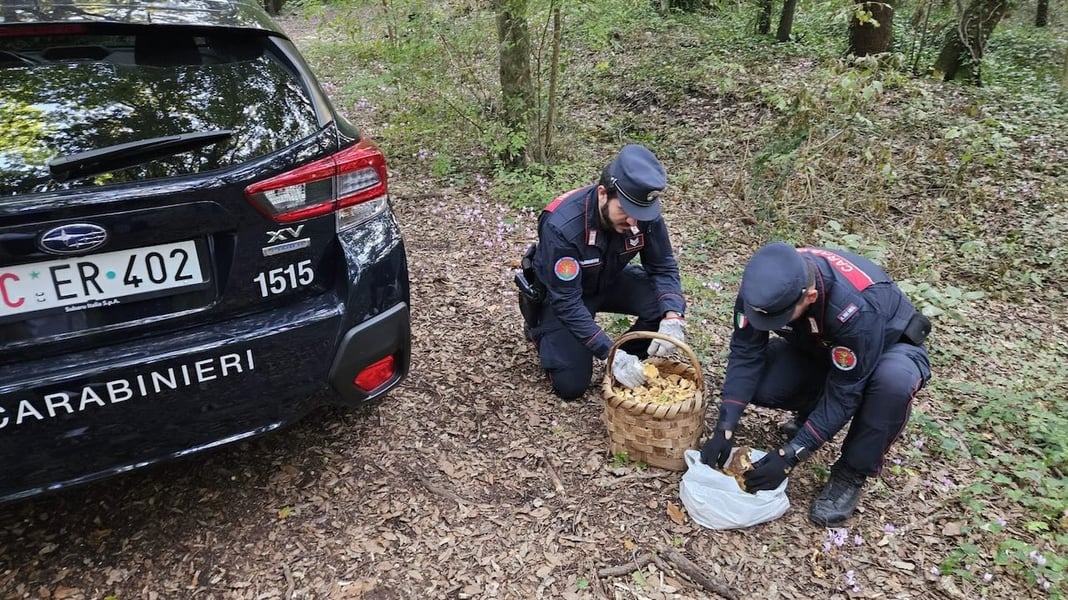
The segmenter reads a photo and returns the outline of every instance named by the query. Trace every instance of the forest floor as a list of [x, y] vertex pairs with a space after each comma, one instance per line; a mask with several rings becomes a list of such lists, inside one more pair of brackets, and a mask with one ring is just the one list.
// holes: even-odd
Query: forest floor
[[[413, 347], [411, 375], [383, 401], [365, 412], [326, 408], [284, 431], [215, 452], [0, 509], [0, 600], [41, 599], [506, 598], [720, 598], [680, 566], [685, 558], [734, 598], [844, 598], [947, 599], [1046, 597], [1011, 574], [998, 572], [970, 581], [943, 575], [938, 568], [966, 533], [969, 511], [957, 503], [959, 487], [969, 483], [972, 467], [924, 453], [924, 433], [911, 426], [887, 456], [899, 468], [868, 484], [859, 514], [844, 527], [830, 530], [809, 523], [806, 511], [837, 455], [837, 442], [826, 446], [789, 480], [790, 511], [775, 521], [745, 530], [711, 531], [689, 520], [678, 497], [681, 474], [614, 460], [606, 448], [599, 366], [585, 398], [565, 404], [551, 395], [533, 346], [523, 338], [511, 279], [516, 260], [534, 236], [535, 214], [496, 205], [476, 182], [439, 190], [422, 173], [395, 170], [390, 188], [409, 254], [412, 290]], [[713, 195], [699, 200], [675, 198], [664, 211], [685, 274], [699, 285], [718, 289], [728, 298], [750, 244], [723, 244], [712, 262], [694, 249], [712, 224], [726, 233], [741, 226], [730, 197]], [[693, 319], [688, 326], [701, 335], [699, 355], [713, 404], [724, 370], [730, 314], [718, 319]], [[742, 442], [765, 449], [781, 443], [775, 428], [783, 415], [756, 409], [748, 411], [739, 434]], [[990, 301], [983, 309], [992, 321], [1045, 322], [1042, 305]], [[969, 380], [968, 367], [941, 360], [933, 380]], [[915, 401], [915, 409], [937, 420], [943, 415], [927, 389]], [[283, 19], [299, 41], [315, 31]], [[1020, 527], [1021, 515], [1002, 514], [1008, 528]], [[1010, 368], [991, 354], [992, 368]], [[1064, 339], [1063, 325], [1048, 334]]]

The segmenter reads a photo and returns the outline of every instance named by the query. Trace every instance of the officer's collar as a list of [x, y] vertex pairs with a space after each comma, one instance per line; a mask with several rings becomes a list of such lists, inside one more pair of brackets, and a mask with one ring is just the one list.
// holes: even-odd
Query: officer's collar
[[585, 200], [585, 244], [588, 246], [596, 246], [601, 247], [605, 244], [606, 236], [611, 232], [604, 230], [601, 226], [600, 205], [598, 191], [598, 186], [596, 183], [586, 195]]
[[801, 255], [804, 260], [808, 269], [810, 264], [815, 274], [815, 285], [818, 295], [816, 302], [805, 312], [808, 313], [817, 305], [819, 306], [816, 319], [820, 332], [826, 331], [825, 323], [827, 298], [826, 285], [818, 265], [811, 261], [809, 257], [804, 254]]

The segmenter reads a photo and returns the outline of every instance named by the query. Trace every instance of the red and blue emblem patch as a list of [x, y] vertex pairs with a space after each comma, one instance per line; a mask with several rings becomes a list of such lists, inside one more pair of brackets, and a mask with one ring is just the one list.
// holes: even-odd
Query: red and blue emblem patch
[[557, 278], [563, 281], [571, 281], [578, 277], [580, 269], [579, 263], [575, 258], [569, 257], [562, 257], [556, 261], [554, 268], [554, 272]]
[[849, 348], [842, 346], [836, 346], [831, 349], [831, 354], [832, 362], [836, 368], [845, 371], [849, 371], [856, 367], [858, 360], [856, 354]]

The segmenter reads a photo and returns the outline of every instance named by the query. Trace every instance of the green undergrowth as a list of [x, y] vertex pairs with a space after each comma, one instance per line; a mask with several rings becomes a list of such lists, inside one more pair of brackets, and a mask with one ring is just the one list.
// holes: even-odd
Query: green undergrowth
[[[1063, 597], [1068, 539], [1068, 438], [1065, 323], [1068, 304], [1068, 209], [1068, 106], [1057, 100], [1057, 72], [1064, 53], [1063, 22], [1037, 31], [1020, 12], [998, 25], [981, 68], [983, 87], [926, 78], [951, 15], [952, 5], [934, 5], [927, 20], [913, 18], [917, 6], [902, 6], [894, 24], [896, 46], [890, 55], [856, 60], [845, 56], [847, 5], [801, 0], [791, 43], [752, 34], [756, 16], [750, 3], [714, 3], [704, 14], [657, 14], [653, 3], [627, 0], [564, 4], [557, 128], [553, 132], [553, 160], [523, 169], [508, 168], [496, 158], [524, 139], [499, 125], [495, 22], [486, 4], [473, 1], [303, 2], [298, 13], [318, 31], [300, 45], [343, 112], [369, 131], [390, 157], [391, 168], [423, 186], [475, 186], [508, 207], [540, 207], [561, 192], [589, 182], [621, 143], [638, 142], [652, 146], [668, 168], [673, 190], [713, 213], [705, 230], [689, 231], [681, 253], [693, 347], [702, 360], [721, 360], [717, 330], [726, 330], [741, 265], [718, 263], [723, 253], [744, 254], [766, 239], [844, 247], [882, 262], [936, 325], [931, 344], [934, 371], [926, 411], [917, 411], [910, 427], [928, 443], [916, 452], [957, 476], [949, 509], [966, 522], [958, 547], [942, 558], [941, 573], [981, 587], [983, 571], [1002, 573], [1049, 597]], [[550, 23], [547, 1], [530, 1], [535, 87], [543, 110], [547, 101]], [[1021, 302], [1039, 321], [1020, 319], [1002, 307]], [[607, 323], [622, 332], [626, 322]]]

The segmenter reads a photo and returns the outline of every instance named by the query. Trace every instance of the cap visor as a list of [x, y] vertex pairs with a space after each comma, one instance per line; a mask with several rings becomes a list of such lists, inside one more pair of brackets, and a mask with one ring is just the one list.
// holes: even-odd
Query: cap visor
[[651, 221], [657, 219], [660, 215], [660, 200], [658, 199], [648, 206], [638, 206], [620, 194], [621, 207], [628, 216], [639, 221]]
[[744, 305], [744, 311], [745, 315], [751, 326], [758, 330], [765, 331], [771, 331], [780, 329], [790, 322], [793, 312], [793, 306], [781, 313], [771, 315], [754, 310], [750, 305]]

